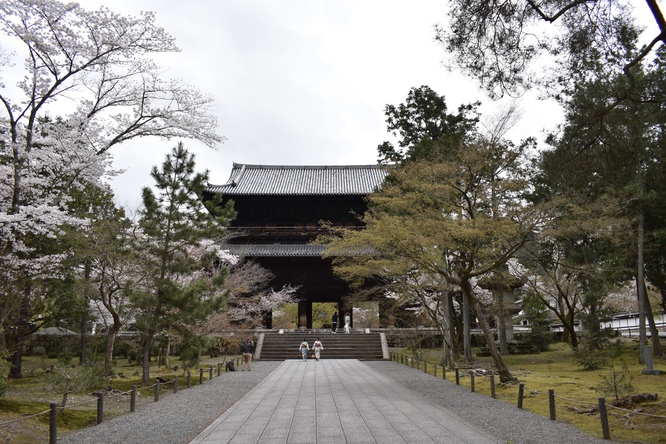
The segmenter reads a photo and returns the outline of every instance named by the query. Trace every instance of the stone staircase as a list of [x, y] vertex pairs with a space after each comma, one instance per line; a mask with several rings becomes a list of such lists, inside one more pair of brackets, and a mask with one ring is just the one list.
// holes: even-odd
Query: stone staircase
[[344, 359], [377, 360], [389, 359], [388, 350], [384, 333], [367, 333], [363, 331], [354, 331], [349, 334], [339, 333], [334, 334], [329, 331], [297, 330], [299, 331], [272, 331], [260, 334], [254, 359], [271, 361], [276, 360], [298, 359], [298, 348], [303, 339], [307, 340], [311, 348], [316, 338], [320, 339], [324, 348], [322, 352], [322, 359]]

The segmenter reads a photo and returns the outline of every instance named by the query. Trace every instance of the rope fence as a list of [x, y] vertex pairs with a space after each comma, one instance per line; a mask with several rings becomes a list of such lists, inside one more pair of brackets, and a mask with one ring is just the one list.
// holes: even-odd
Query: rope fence
[[[554, 389], [548, 389], [548, 399], [550, 419], [556, 421], [556, 398], [568, 402], [582, 404], [588, 406], [590, 409], [581, 413], [599, 413], [603, 439], [610, 439], [610, 428], [608, 418], [608, 410], [618, 410], [631, 415], [640, 415], [652, 418], [662, 419], [666, 419], [666, 416], [656, 415], [638, 411], [625, 409], [615, 406], [606, 404], [605, 398], [598, 398], [597, 403], [568, 398], [555, 394]], [[390, 355], [391, 360], [418, 370], [423, 369], [424, 372], [429, 374], [429, 365], [433, 366], [433, 376], [438, 378], [438, 368], [442, 369], [442, 379], [446, 380], [446, 367], [435, 364], [430, 364], [417, 358], [404, 355], [392, 352]], [[517, 407], [522, 410], [525, 396], [525, 385], [521, 383], [518, 386], [518, 392]], [[495, 381], [494, 375], [490, 374], [489, 376], [491, 398], [496, 398]], [[471, 371], [467, 373], [470, 377], [470, 392], [476, 392], [475, 382], [475, 373]], [[460, 368], [453, 369], [455, 376], [455, 384], [460, 386]], [[581, 412], [576, 409], [579, 414]]]
[[[4, 427], [13, 424], [49, 414], [49, 444], [56, 444], [57, 440], [57, 419], [60, 413], [67, 409], [71, 409], [91, 404], [96, 403], [97, 424], [102, 424], [104, 416], [104, 399], [111, 399], [124, 396], [130, 396], [130, 407], [129, 412], [132, 413], [136, 411], [136, 403], [138, 388], [134, 384], [129, 391], [107, 394], [103, 391], [94, 393], [98, 398], [67, 406], [63, 407], [55, 403], [49, 403], [49, 409], [44, 411], [0, 423], [0, 427]], [[158, 377], [155, 383], [140, 389], [145, 391], [154, 390], [154, 402], [158, 402], [162, 385], [171, 385], [174, 394], [178, 392], [179, 386], [179, 379], [176, 375], [174, 379], [166, 381]], [[199, 368], [199, 386], [206, 381], [204, 373], [208, 373], [208, 381], [212, 380], [214, 376], [214, 366], [210, 365], [207, 369]], [[226, 373], [228, 370], [224, 363], [217, 363], [217, 377], [221, 376], [223, 367]], [[187, 388], [191, 388], [192, 384], [192, 376], [189, 370], [186, 375], [187, 383]], [[241, 358], [237, 357], [231, 360], [237, 367], [241, 365]]]

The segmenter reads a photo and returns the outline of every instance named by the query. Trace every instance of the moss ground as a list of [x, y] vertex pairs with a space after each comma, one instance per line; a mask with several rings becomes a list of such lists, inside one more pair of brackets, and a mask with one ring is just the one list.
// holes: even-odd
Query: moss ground
[[[623, 441], [635, 443], [666, 443], [666, 360], [657, 360], [654, 367], [662, 371], [660, 376], [642, 375], [644, 365], [639, 363], [637, 344], [633, 341], [625, 341], [622, 357], [616, 361], [616, 372], [620, 369], [622, 360], [626, 363], [634, 393], [656, 393], [659, 397], [655, 400], [620, 409], [609, 405], [616, 399], [600, 392], [598, 388], [611, 373], [609, 368], [587, 371], [581, 369], [574, 363], [571, 348], [564, 344], [554, 344], [549, 351], [537, 354], [509, 355], [504, 358], [512, 373], [524, 387], [523, 409], [550, 418], [548, 391], [554, 389], [557, 421], [569, 423], [593, 436], [602, 437], [601, 425], [598, 412], [584, 413], [598, 404], [599, 398], [605, 397], [608, 410], [611, 438], [616, 441]], [[518, 405], [519, 384], [501, 385], [496, 377], [496, 398]], [[440, 360], [441, 350], [421, 350], [421, 357], [429, 363], [427, 372], [434, 374], [434, 364]], [[475, 376], [475, 391], [490, 397], [490, 376]], [[468, 368], [491, 369], [493, 365], [491, 357], [477, 357]], [[465, 368], [459, 370], [460, 384], [471, 389], [471, 379]], [[410, 355], [409, 351], [396, 348], [395, 352]], [[454, 380], [454, 372], [448, 371], [447, 379]], [[438, 377], [442, 376], [441, 367], [438, 367]]]
[[[29, 444], [49, 441], [49, 403], [61, 403], [62, 395], [53, 392], [44, 380], [46, 373], [57, 361], [53, 359], [26, 357], [23, 362], [23, 378], [10, 380], [8, 389], [4, 396], [0, 397], [0, 443]], [[91, 393], [106, 386], [111, 386], [115, 392], [113, 396], [104, 398], [104, 419], [128, 413], [130, 408], [130, 397], [128, 393], [133, 385], [137, 386], [137, 406], [154, 401], [155, 389], [153, 385], [156, 377], [171, 381], [178, 375], [180, 389], [185, 388], [187, 383], [187, 372], [181, 367], [174, 371], [173, 367], [180, 364], [177, 359], [172, 359], [170, 363], [171, 367], [151, 365], [151, 385], [145, 387], [141, 381], [141, 369], [134, 364], [124, 360], [117, 360], [115, 367], [114, 376], [109, 378], [103, 385], [85, 393], [77, 393], [69, 395], [66, 409], [58, 416], [57, 425], [59, 435], [96, 424], [97, 418], [97, 397]], [[206, 369], [203, 373], [204, 381], [209, 379], [209, 366], [214, 366], [213, 376], [217, 375], [217, 363], [222, 362], [222, 358], [203, 359], [199, 367], [191, 370], [191, 384], [198, 384], [200, 375], [199, 368]], [[160, 397], [169, 395], [172, 391], [172, 385], [164, 385], [160, 391]]]

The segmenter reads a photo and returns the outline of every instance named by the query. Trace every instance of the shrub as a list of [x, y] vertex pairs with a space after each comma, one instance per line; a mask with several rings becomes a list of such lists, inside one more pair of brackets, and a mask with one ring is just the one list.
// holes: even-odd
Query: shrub
[[127, 342], [123, 341], [119, 341], [114, 344], [113, 356], [134, 359], [129, 356], [133, 350], [136, 357], [136, 352], [133, 346]]
[[593, 335], [582, 335], [578, 348], [574, 352], [574, 360], [576, 364], [580, 366], [585, 370], [594, 370], [606, 366], [608, 362], [614, 358], [618, 357], [621, 352], [622, 345], [619, 339], [613, 342], [607, 338], [601, 340]]
[[61, 407], [65, 407], [70, 393], [85, 391], [102, 383], [105, 379], [105, 372], [102, 364], [93, 364], [73, 367], [60, 364], [55, 366], [47, 375], [46, 382], [51, 390], [63, 396], [61, 403]]
[[622, 359], [622, 365], [619, 370], [615, 365], [615, 360], [611, 359], [607, 374], [601, 376], [602, 380], [596, 388], [596, 390], [606, 396], [614, 396], [615, 400], [619, 400], [621, 398], [632, 394], [635, 389], [632, 383], [632, 379], [625, 361]]
[[8, 375], [11, 365], [9, 360], [11, 356], [7, 350], [3, 350], [0, 354], [0, 396], [3, 396], [6, 392], [8, 388], [9, 384], [7, 375]]

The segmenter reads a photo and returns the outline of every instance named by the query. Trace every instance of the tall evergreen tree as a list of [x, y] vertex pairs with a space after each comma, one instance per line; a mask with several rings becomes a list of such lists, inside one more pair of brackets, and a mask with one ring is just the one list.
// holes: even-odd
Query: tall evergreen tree
[[[570, 99], [566, 103], [566, 120], [559, 134], [548, 139], [555, 149], [543, 154], [542, 167], [545, 181], [552, 192], [578, 201], [611, 196], [623, 202], [623, 214], [633, 220], [633, 235], [624, 239], [632, 239], [631, 245], [625, 245], [623, 249], [605, 250], [598, 259], [610, 264], [609, 256], [622, 255], [626, 266], [632, 267], [633, 273], [626, 275], [635, 277], [641, 322], [640, 342], [642, 351], [646, 343], [645, 319], [652, 317], [645, 289], [645, 271], [650, 268], [658, 278], [658, 269], [645, 266], [646, 240], [652, 233], [645, 231], [650, 227], [658, 228], [660, 224], [656, 202], [663, 202], [663, 186], [653, 178], [663, 177], [664, 159], [661, 155], [664, 138], [663, 109], [663, 79], [653, 73], [659, 69], [638, 67], [633, 69], [631, 78], [621, 75], [594, 78], [576, 84]], [[658, 336], [653, 333], [653, 345], [656, 356], [662, 354]], [[663, 65], [662, 57], [658, 57], [656, 67]], [[616, 275], [627, 270], [616, 270]]]
[[166, 157], [161, 169], [153, 167], [151, 175], [155, 181], [157, 196], [151, 188], [143, 188], [143, 207], [139, 224], [146, 235], [141, 247], [145, 253], [144, 264], [149, 269], [152, 282], [149, 289], [134, 301], [141, 310], [136, 322], [143, 334], [143, 380], [147, 383], [150, 377], [150, 357], [155, 336], [168, 328], [183, 329], [219, 310], [227, 298], [223, 286], [227, 268], [218, 265], [217, 251], [214, 242], [222, 237], [228, 224], [234, 213], [230, 205], [223, 207], [219, 206], [219, 200], [211, 201], [205, 206], [201, 198], [208, 179], [208, 172], [196, 173], [194, 156], [185, 149], [181, 142]]
[[457, 150], [464, 139], [469, 137], [475, 130], [478, 119], [477, 110], [479, 103], [468, 104], [460, 106], [457, 114], [449, 114], [445, 98], [429, 87], [424, 85], [418, 88], [412, 87], [404, 103], [396, 106], [388, 104], [385, 108], [387, 130], [394, 136], [400, 136], [396, 146], [391, 142], [386, 141], [378, 146], [379, 162], [384, 164], [399, 163], [417, 160], [428, 157], [433, 150], [442, 150], [444, 146], [449, 151]]

